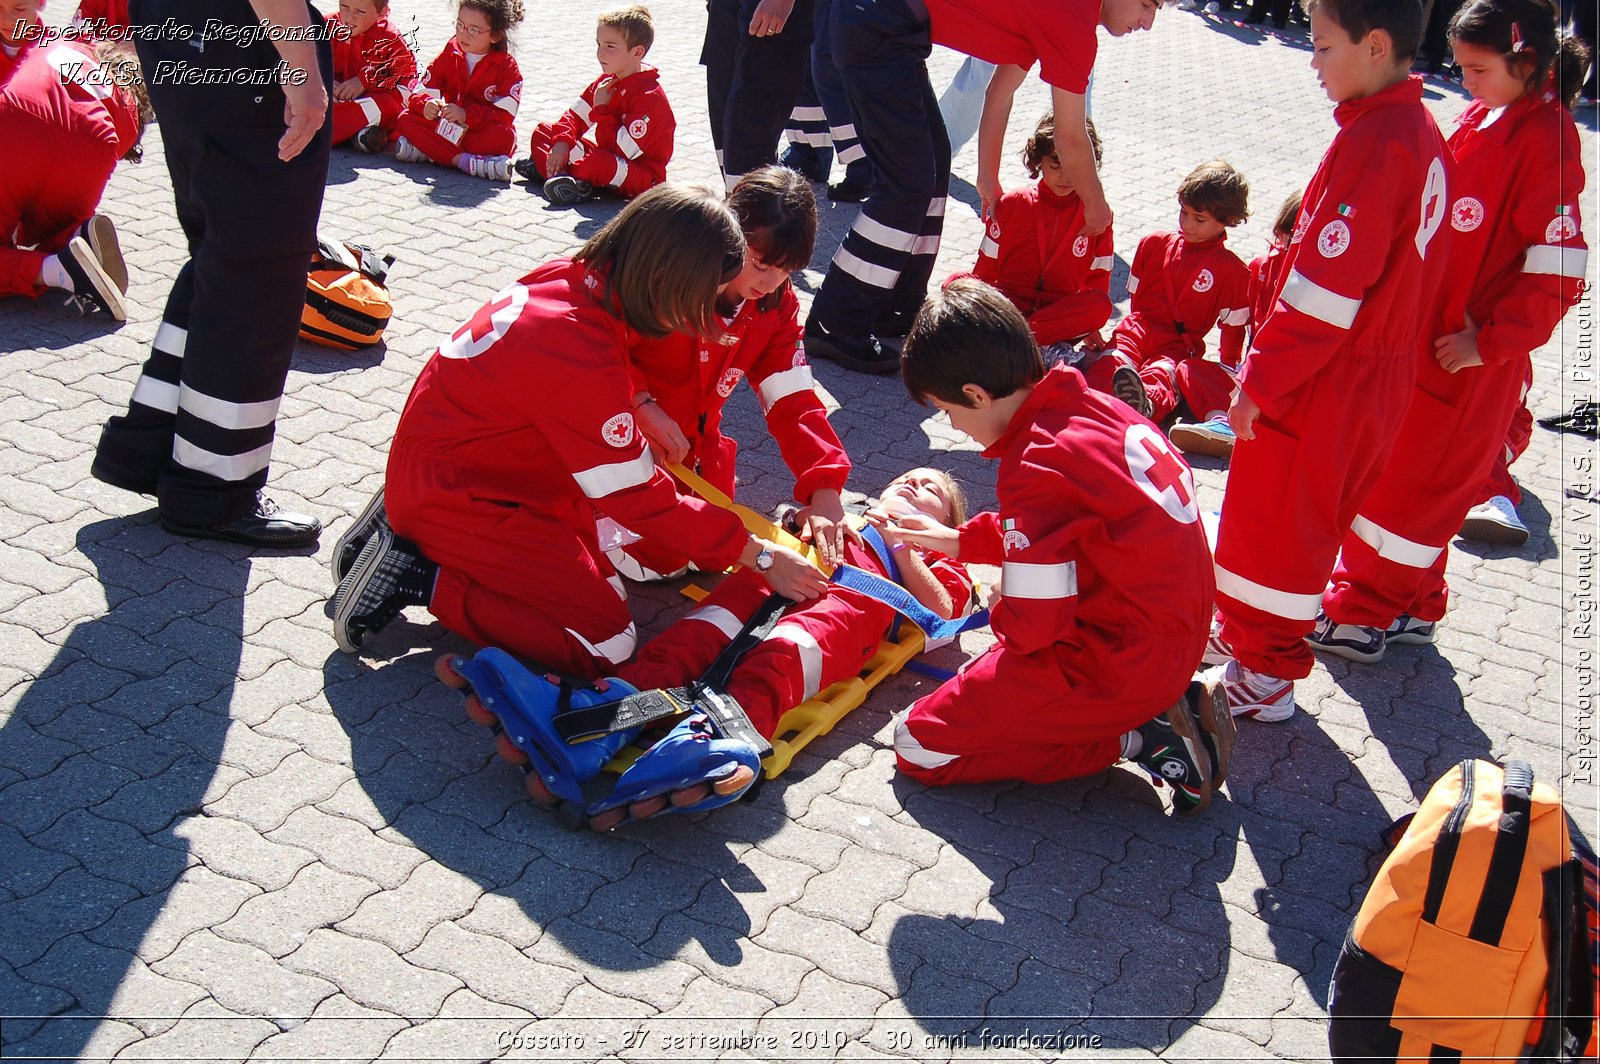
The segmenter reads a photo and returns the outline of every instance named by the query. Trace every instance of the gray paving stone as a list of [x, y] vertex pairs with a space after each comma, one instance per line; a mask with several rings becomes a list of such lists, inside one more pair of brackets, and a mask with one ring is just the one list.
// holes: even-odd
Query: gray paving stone
[[405, 955], [406, 962], [452, 975], [490, 1001], [535, 1015], [548, 1015], [558, 1010], [567, 996], [583, 979], [578, 971], [535, 962], [511, 943], [497, 937], [464, 929], [456, 922], [444, 922], [434, 925], [418, 947]]
[[407, 1027], [406, 1021], [388, 1013], [364, 1007], [339, 993], [320, 1001], [313, 1014], [302, 1023], [295, 1024], [262, 1042], [252, 1053], [255, 1060], [302, 1060], [309, 1056], [321, 1059], [375, 1060], [380, 1058], [385, 1046], [394, 1035]]
[[346, 935], [372, 939], [385, 944], [396, 953], [406, 953], [416, 948], [435, 924], [462, 916], [470, 911], [483, 892], [481, 887], [459, 874], [432, 863], [425, 863], [416, 868], [401, 886], [368, 896], [351, 916], [337, 924], [338, 930]]
[[393, 889], [402, 885], [414, 869], [428, 858], [418, 850], [380, 838], [360, 822], [344, 817], [325, 813], [312, 804], [297, 808], [280, 826], [264, 836], [270, 841], [301, 847], [318, 854], [321, 862], [329, 868], [369, 880], [384, 889]]
[[699, 974], [697, 970], [681, 962], [663, 959], [642, 950], [624, 937], [561, 918], [551, 923], [542, 937], [525, 951], [534, 960], [579, 972], [593, 986], [605, 995], [635, 1000], [655, 1011], [671, 1007], [681, 999], [684, 990]]
[[214, 871], [229, 877], [255, 883], [267, 890], [278, 890], [290, 883], [300, 869], [317, 858], [306, 849], [266, 840], [249, 824], [226, 816], [206, 815], [187, 819], [176, 832], [188, 841], [191, 852]]
[[279, 1030], [274, 1024], [264, 1019], [237, 1014], [207, 998], [195, 1004], [183, 1015], [183, 1020], [164, 1033], [131, 1044], [122, 1051], [119, 1059], [168, 1061], [199, 1057], [215, 1062], [244, 1061], [251, 1058], [254, 1049]]
[[723, 985], [753, 990], [767, 999], [781, 1004], [793, 1000], [799, 991], [800, 981], [816, 967], [810, 960], [758, 946], [745, 937], [733, 937], [720, 928], [674, 913], [663, 920], [655, 937], [643, 945], [645, 951], [660, 958], [678, 960], [693, 966]]
[[334, 983], [290, 969], [256, 946], [228, 940], [206, 929], [187, 936], [174, 952], [152, 966], [156, 973], [166, 975], [181, 971], [203, 985], [220, 1005], [239, 1014], [268, 1017], [303, 1017], [310, 1014], [317, 1002], [338, 991]]
[[296, 950], [314, 930], [333, 926], [354, 912], [364, 898], [380, 889], [377, 884], [367, 879], [334, 871], [318, 861], [301, 869], [287, 887], [248, 899], [233, 917], [214, 928], [221, 937], [255, 946], [274, 957], [280, 958]]
[[344, 994], [361, 1005], [409, 1019], [435, 1015], [446, 998], [462, 985], [451, 975], [408, 962], [383, 943], [332, 929], [318, 929], [294, 952], [282, 960], [284, 967], [336, 985]]
[[246, 900], [261, 893], [261, 888], [252, 883], [222, 875], [203, 865], [187, 867], [169, 891], [128, 902], [119, 909], [113, 919], [88, 933], [89, 939], [104, 944], [138, 948], [139, 956], [149, 964], [168, 956], [192, 932], [224, 922], [232, 916]]

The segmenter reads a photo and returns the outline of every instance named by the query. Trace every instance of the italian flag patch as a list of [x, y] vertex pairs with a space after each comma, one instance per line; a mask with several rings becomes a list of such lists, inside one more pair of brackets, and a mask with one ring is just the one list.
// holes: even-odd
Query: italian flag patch
[[1353, 206], [1341, 203], [1337, 209], [1337, 213], [1342, 217], [1349, 219], [1354, 217], [1356, 210]]

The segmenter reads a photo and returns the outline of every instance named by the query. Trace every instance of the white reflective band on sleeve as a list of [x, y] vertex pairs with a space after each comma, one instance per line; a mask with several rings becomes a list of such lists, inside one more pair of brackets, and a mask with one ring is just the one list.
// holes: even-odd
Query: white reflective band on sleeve
[[919, 236], [891, 228], [863, 214], [858, 216], [853, 226], [854, 231], [859, 235], [885, 248], [903, 252], [912, 252], [918, 242]]
[[382, 117], [380, 106], [370, 97], [362, 97], [356, 101], [369, 126], [380, 124]]
[[1053, 600], [1077, 596], [1078, 588], [1075, 562], [1047, 564], [1008, 562], [1002, 564], [1003, 596], [1031, 600]]
[[643, 151], [626, 128], [619, 128], [617, 134], [617, 144], [623, 155], [630, 160], [637, 159]]
[[516, 95], [512, 94], [498, 98], [494, 105], [498, 108], [503, 110], [514, 117], [517, 115], [519, 107], [519, 100]]
[[581, 161], [588, 153], [581, 141], [569, 150], [569, 163], [575, 163]]
[[993, 258], [998, 256], [999, 245], [993, 238], [986, 235], [980, 245], [980, 255]]
[[619, 156], [613, 156], [616, 166], [616, 171], [610, 183], [611, 187], [620, 189], [626, 181], [629, 170], [627, 161]]
[[909, 710], [898, 715], [895, 720], [894, 748], [897, 755], [912, 764], [925, 769], [937, 769], [957, 759], [958, 755], [947, 754], [929, 750], [923, 746], [911, 732], [908, 725]]
[[187, 330], [163, 321], [159, 327], [151, 347], [156, 351], [176, 357], [183, 358], [186, 348]]
[[1277, 590], [1247, 579], [1216, 565], [1215, 570], [1217, 591], [1245, 604], [1283, 618], [1309, 622], [1315, 619], [1321, 606], [1322, 593], [1299, 594]]
[[[838, 164], [847, 167], [855, 162], [867, 158], [864, 149], [859, 143], [852, 143], [838, 150], [836, 157]], [[824, 145], [832, 141], [825, 141]]]
[[737, 616], [725, 608], [714, 605], [703, 605], [691, 611], [685, 616], [684, 620], [700, 621], [711, 625], [732, 641], [743, 628], [743, 624]]
[[1392, 562], [1414, 568], [1427, 569], [1433, 564], [1443, 550], [1444, 546], [1432, 547], [1407, 539], [1382, 527], [1364, 516], [1356, 515], [1350, 529], [1355, 535], [1374, 549], [1380, 557]]
[[606, 579], [616, 592], [620, 600], [625, 601], [627, 600], [626, 588], [621, 577], [615, 574], [613, 574]]
[[1548, 274], [1580, 279], [1585, 276], [1588, 251], [1583, 248], [1561, 247], [1549, 245], [1541, 245], [1528, 248], [1524, 266], [1524, 273]]
[[830, 127], [830, 132], [835, 141], [852, 140], [857, 139], [858, 135], [853, 123], [847, 123], [843, 125]]
[[796, 393], [813, 391], [815, 383], [811, 369], [807, 365], [797, 367], [768, 376], [762, 383], [758, 392], [764, 414], [768, 411], [780, 400]]
[[184, 384], [180, 389], [179, 407], [204, 421], [224, 429], [237, 430], [258, 428], [272, 424], [278, 413], [281, 397], [268, 401], [249, 403], [234, 403], [208, 396]]
[[623, 631], [597, 644], [591, 642], [579, 633], [570, 628], [564, 629], [577, 640], [594, 656], [614, 664], [621, 664], [631, 657], [637, 645], [637, 635], [635, 626], [631, 621]]
[[205, 473], [226, 481], [241, 481], [269, 466], [272, 447], [270, 442], [253, 450], [234, 455], [219, 455], [197, 446], [180, 436], [176, 436], [173, 445], [173, 458], [180, 465], [192, 470]]
[[826, 147], [832, 144], [831, 136], [825, 132], [810, 132], [799, 130], [789, 130], [786, 135], [790, 144], [802, 144], [812, 147]]
[[1093, 259], [1091, 263], [1091, 271], [1110, 271], [1113, 267], [1113, 256], [1101, 256]]
[[1250, 314], [1249, 307], [1225, 310], [1218, 323], [1224, 326], [1243, 326], [1249, 324]]
[[815, 107], [795, 107], [791, 113], [790, 120], [794, 122], [826, 122], [826, 111], [820, 106]]
[[867, 284], [884, 289], [893, 289], [899, 278], [900, 271], [867, 263], [849, 251], [842, 243], [832, 260], [840, 269]]
[[742, 178], [742, 174], [724, 174], [725, 192], [730, 194]]
[[1130, 274], [1127, 283], [1127, 290], [1130, 296], [1138, 290], [1139, 284], [1139, 280], [1137, 276]]
[[132, 395], [132, 401], [174, 415], [178, 409], [180, 391], [179, 386], [141, 375]]
[[1361, 301], [1339, 295], [1314, 283], [1296, 270], [1291, 272], [1282, 289], [1280, 299], [1286, 304], [1309, 316], [1343, 329], [1350, 329], [1361, 306]]
[[580, 121], [586, 125], [590, 122], [591, 108], [589, 104], [580, 97], [574, 101], [570, 108]]
[[592, 499], [600, 499], [616, 492], [648, 483], [655, 474], [655, 466], [649, 451], [645, 450], [633, 459], [594, 467], [573, 474], [573, 478], [586, 496]]
[[422, 96], [426, 98], [438, 99], [442, 98], [442, 93], [440, 89], [435, 87], [430, 82], [423, 82], [414, 89], [414, 94]]
[[802, 701], [808, 700], [819, 692], [823, 661], [820, 648], [814, 637], [797, 624], [779, 623], [762, 641], [783, 641], [795, 646], [802, 667], [803, 687]]

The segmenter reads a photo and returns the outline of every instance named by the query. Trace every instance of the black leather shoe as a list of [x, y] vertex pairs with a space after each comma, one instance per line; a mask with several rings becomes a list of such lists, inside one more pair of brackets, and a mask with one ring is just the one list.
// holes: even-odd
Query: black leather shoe
[[146, 479], [114, 466], [97, 456], [91, 464], [90, 474], [96, 479], [111, 486], [131, 492], [148, 495], [155, 495], [157, 491], [158, 478], [152, 477]]
[[898, 374], [900, 367], [899, 353], [884, 347], [875, 336], [858, 337], [832, 334], [816, 326], [808, 326], [804, 338], [804, 346], [808, 360], [825, 359], [857, 372], [879, 375]]
[[312, 516], [280, 510], [273, 501], [258, 493], [255, 505], [251, 512], [224, 523], [206, 526], [192, 526], [175, 523], [163, 517], [161, 523], [167, 531], [182, 536], [225, 540], [253, 546], [274, 547], [295, 547], [315, 544], [322, 529], [321, 521]]
[[862, 182], [847, 178], [829, 186], [828, 195], [831, 202], [838, 203], [858, 203], [863, 201], [867, 198], [869, 191], [869, 186]]

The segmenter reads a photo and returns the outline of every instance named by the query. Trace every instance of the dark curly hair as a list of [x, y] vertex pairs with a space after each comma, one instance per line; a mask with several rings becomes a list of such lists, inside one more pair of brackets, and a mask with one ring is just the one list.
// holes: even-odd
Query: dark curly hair
[[[1053, 111], [1046, 111], [1040, 119], [1021, 152], [1021, 158], [1031, 178], [1038, 178], [1044, 161], [1056, 155], [1054, 118]], [[1103, 147], [1092, 119], [1086, 117], [1085, 124], [1097, 168], [1103, 162]]]
[[509, 51], [508, 35], [525, 17], [523, 0], [460, 0], [458, 9], [473, 9], [482, 13], [488, 22], [492, 34], [500, 38], [491, 45], [491, 50], [500, 51]]

